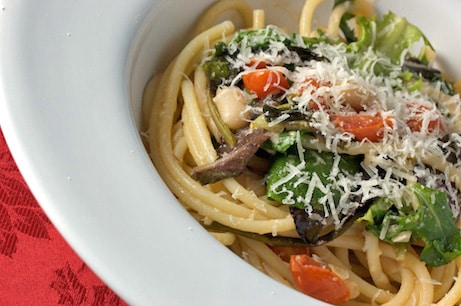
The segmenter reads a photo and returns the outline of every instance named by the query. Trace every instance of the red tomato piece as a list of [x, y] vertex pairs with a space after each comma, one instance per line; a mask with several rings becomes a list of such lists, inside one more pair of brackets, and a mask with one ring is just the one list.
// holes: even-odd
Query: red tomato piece
[[335, 127], [341, 131], [346, 132], [353, 134], [355, 138], [359, 141], [366, 139], [373, 142], [378, 142], [382, 140], [384, 135], [384, 127], [393, 127], [393, 118], [389, 116], [384, 118], [379, 113], [374, 115], [357, 114], [349, 115], [332, 115], [330, 119], [334, 123]]
[[409, 113], [409, 119], [405, 122], [412, 132], [423, 132], [423, 126], [424, 116], [428, 113], [431, 118], [427, 124], [427, 127], [424, 132], [428, 134], [435, 132], [439, 132], [444, 134], [446, 130], [441, 113], [437, 109], [433, 109], [426, 105], [418, 103], [411, 103], [407, 105], [407, 109]]
[[267, 67], [267, 63], [263, 60], [253, 59], [247, 64], [248, 67], [252, 67], [256, 69], [260, 69], [265, 68]]
[[[299, 96], [303, 95], [305, 91], [310, 90], [309, 94], [315, 96], [316, 91], [321, 87], [331, 87], [331, 84], [328, 82], [322, 82], [312, 77], [310, 77], [301, 82], [295, 84], [293, 85], [297, 87], [297, 91], [296, 95]], [[329, 98], [326, 98], [322, 96], [317, 96], [315, 100], [313, 99], [308, 102], [308, 110], [313, 111], [319, 111], [328, 110], [330, 107], [328, 102]]]
[[305, 255], [292, 255], [290, 261], [290, 269], [297, 285], [302, 292], [312, 297], [316, 298], [325, 302], [337, 305], [349, 301], [350, 297], [350, 290], [344, 281], [336, 274], [313, 259], [309, 255], [303, 254]]
[[243, 83], [246, 89], [253, 93], [255, 93], [260, 100], [271, 94], [273, 95], [281, 93], [290, 86], [282, 72], [269, 69], [258, 69], [246, 74], [242, 76]]
[[[310, 78], [306, 80], [304, 85], [299, 89], [301, 89], [301, 93], [308, 88], [312, 88], [310, 94], [315, 94], [315, 91], [319, 89], [322, 86], [328, 86], [330, 87], [331, 85], [327, 83], [321, 83], [317, 80], [313, 78]], [[325, 101], [323, 97], [319, 97], [320, 101], [318, 102], [312, 101], [314, 100], [310, 101], [309, 100], [308, 109], [312, 111], [329, 110], [329, 106], [327, 102]]]
[[322, 85], [317, 79], [313, 78], [309, 77], [311, 78], [307, 78], [300, 87], [300, 94], [309, 87], [314, 89], [310, 90], [312, 95], [315, 91], [317, 89]]

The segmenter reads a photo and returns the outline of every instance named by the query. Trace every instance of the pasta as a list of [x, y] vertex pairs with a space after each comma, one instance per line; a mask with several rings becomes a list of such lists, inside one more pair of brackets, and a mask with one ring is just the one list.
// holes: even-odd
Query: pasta
[[[370, 2], [364, 0], [340, 1], [334, 7], [327, 25], [320, 29], [312, 29], [316, 8], [323, 0], [306, 0], [300, 16], [299, 33], [291, 36], [275, 26], [265, 24], [264, 11], [251, 9], [244, 0], [219, 0], [202, 15], [191, 40], [161, 75], [155, 75], [145, 88], [143, 115], [146, 147], [159, 174], [184, 206], [214, 237], [256, 268], [284, 284], [330, 303], [350, 305], [453, 305], [461, 302], [461, 235], [455, 222], [460, 214], [461, 167], [457, 161], [461, 152], [459, 82], [446, 81], [431, 65], [435, 53], [423, 34], [415, 27], [390, 12], [381, 22], [375, 18]], [[407, 43], [424, 42], [418, 55], [409, 54], [405, 44], [397, 54], [375, 35], [376, 27], [391, 31], [392, 22], [402, 22], [403, 28], [399, 35], [410, 29], [412, 37], [400, 37]], [[246, 29], [238, 30], [230, 20], [215, 24], [216, 20], [229, 10], [236, 10], [242, 17]], [[312, 290], [308, 277], [321, 278], [329, 287]], [[436, 222], [444, 236], [423, 229]], [[259, 88], [255, 72], [266, 77]], [[249, 156], [233, 158], [235, 148]]]

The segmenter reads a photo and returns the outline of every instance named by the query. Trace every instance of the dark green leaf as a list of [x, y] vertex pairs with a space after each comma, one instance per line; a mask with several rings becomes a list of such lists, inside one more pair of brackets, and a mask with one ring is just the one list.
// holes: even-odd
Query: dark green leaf
[[347, 42], [348, 43], [355, 42], [357, 41], [357, 37], [355, 35], [354, 29], [349, 26], [348, 21], [353, 18], [355, 17], [355, 15], [347, 12], [341, 17], [340, 24], [340, 28]]
[[208, 77], [211, 81], [220, 83], [222, 80], [228, 78], [230, 75], [229, 63], [226, 61], [222, 61], [218, 59], [214, 60], [210, 60], [204, 63], [203, 67]]
[[319, 55], [315, 53], [310, 49], [302, 47], [296, 46], [291, 46], [287, 48], [293, 52], [294, 52], [299, 56], [302, 61], [309, 61], [313, 60], [318, 61], [325, 61], [329, 62], [329, 59], [323, 56]]
[[268, 122], [271, 122], [276, 120], [283, 116], [287, 118], [283, 121], [306, 121], [309, 119], [308, 115], [302, 113], [298, 110], [290, 108], [284, 107], [288, 105], [285, 104], [278, 107], [271, 106], [264, 103], [263, 108], [263, 112], [265, 117]]
[[[292, 204], [297, 207], [302, 209], [306, 208], [303, 200], [309, 187], [309, 181], [314, 175], [318, 177], [322, 184], [326, 186], [330, 184], [329, 178], [332, 172], [335, 160], [335, 154], [327, 152], [320, 152], [313, 150], [306, 150], [304, 157], [304, 166], [298, 174], [284, 183], [280, 185], [279, 182], [290, 174], [290, 166], [297, 166], [302, 162], [296, 155], [282, 156], [278, 157], [274, 162], [269, 171], [267, 182], [267, 196], [275, 201], [286, 204]], [[360, 162], [362, 157], [356, 156], [342, 155], [339, 164], [339, 169], [340, 173], [347, 173], [354, 174], [361, 171]], [[315, 211], [324, 212], [324, 206], [319, 201], [325, 194], [315, 187], [310, 205]], [[340, 194], [340, 190], [331, 190], [335, 202], [339, 201]], [[300, 183], [301, 176], [305, 178], [306, 182]], [[292, 203], [286, 201], [291, 199]]]
[[224, 56], [228, 54], [228, 51], [227, 46], [225, 42], [217, 42], [215, 45], [215, 52], [213, 56], [215, 57], [215, 58]]
[[391, 243], [410, 242], [400, 240], [401, 235], [407, 232], [411, 233], [411, 241], [424, 241], [425, 245], [420, 255], [420, 259], [430, 266], [439, 266], [449, 262], [461, 254], [461, 234], [457, 226], [448, 202], [448, 197], [446, 193], [441, 191], [425, 187], [416, 183], [412, 190], [418, 206], [415, 211], [412, 205], [406, 205], [402, 208], [398, 209], [392, 201], [384, 199], [380, 199], [376, 200], [365, 215], [359, 220], [367, 222], [367, 228], [384, 240]]
[[[281, 203], [290, 205], [290, 212], [294, 220], [297, 232], [304, 241], [310, 246], [316, 246], [332, 240], [340, 235], [352, 225], [354, 221], [366, 212], [368, 203], [362, 203], [344, 214], [338, 209], [338, 218], [341, 224], [336, 224], [334, 218], [331, 217], [331, 208], [325, 201], [326, 193], [332, 196], [334, 206], [338, 207], [340, 198], [342, 194], [342, 190], [332, 184], [332, 180], [339, 175], [357, 174], [361, 171], [360, 163], [363, 157], [359, 156], [339, 155], [332, 153], [307, 150], [302, 161], [295, 155], [288, 155], [277, 158], [270, 169], [267, 182], [267, 196], [272, 199]], [[304, 202], [311, 184], [316, 184], [310, 187], [314, 189], [309, 203]], [[315, 181], [315, 176], [328, 191], [321, 190]], [[337, 170], [335, 164], [338, 157], [340, 158]], [[297, 171], [288, 170], [295, 166]], [[329, 216], [326, 215], [326, 211], [330, 211]], [[351, 202], [358, 199], [350, 198]]]
[[426, 245], [421, 254], [421, 260], [432, 266], [439, 266], [449, 262], [461, 254], [461, 234], [457, 226], [448, 202], [448, 195], [444, 192], [428, 188], [418, 184], [414, 189], [415, 194], [421, 206], [417, 212], [417, 216], [409, 228], [413, 231], [416, 237], [425, 241]]

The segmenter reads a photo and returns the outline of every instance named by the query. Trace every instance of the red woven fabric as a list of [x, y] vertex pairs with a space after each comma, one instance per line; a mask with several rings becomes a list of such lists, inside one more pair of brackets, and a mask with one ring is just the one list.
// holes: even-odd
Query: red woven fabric
[[0, 130], [0, 305], [127, 305], [112, 290], [105, 285], [73, 251], [53, 226], [30, 192], [17, 167], [10, 153]]

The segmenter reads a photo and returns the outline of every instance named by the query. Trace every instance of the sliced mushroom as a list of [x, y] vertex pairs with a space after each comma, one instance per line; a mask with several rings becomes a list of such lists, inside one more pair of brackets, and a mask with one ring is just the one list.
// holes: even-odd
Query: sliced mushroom
[[215, 162], [193, 168], [191, 175], [193, 178], [198, 180], [203, 184], [209, 184], [230, 177], [234, 177], [239, 175], [244, 171], [249, 160], [257, 151], [262, 143], [270, 138], [271, 132], [263, 129], [246, 129], [241, 131], [237, 135], [237, 144], [228, 152]]

